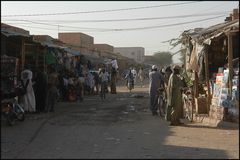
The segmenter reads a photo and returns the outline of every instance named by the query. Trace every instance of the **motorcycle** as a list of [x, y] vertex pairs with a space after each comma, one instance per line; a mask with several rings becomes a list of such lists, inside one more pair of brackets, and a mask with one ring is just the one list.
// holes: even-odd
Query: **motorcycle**
[[14, 93], [4, 94], [2, 101], [1, 99], [1, 112], [3, 119], [4, 117], [8, 125], [13, 126], [15, 124], [16, 120], [20, 121], [24, 121], [25, 119], [25, 114], [24, 110], [21, 105], [19, 105], [16, 98], [16, 94]]
[[1, 118], [5, 118], [8, 125], [14, 125], [14, 124], [16, 120], [23, 121], [24, 121], [25, 117], [24, 111], [22, 107], [18, 104], [16, 97], [20, 97], [18, 96], [26, 94], [26, 90], [21, 83], [17, 83], [17, 67], [19, 63], [18, 58], [12, 57], [5, 55], [1, 55], [1, 85], [0, 89], [1, 105]]

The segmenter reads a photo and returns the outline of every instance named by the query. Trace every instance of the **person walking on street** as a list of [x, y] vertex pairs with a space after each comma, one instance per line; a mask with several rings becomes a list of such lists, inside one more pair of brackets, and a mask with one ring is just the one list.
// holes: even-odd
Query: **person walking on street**
[[142, 66], [139, 70], [138, 75], [140, 80], [140, 84], [142, 88], [143, 86], [144, 76], [144, 72]]
[[137, 72], [134, 67], [131, 72], [132, 72], [134, 80], [134, 84], [136, 84], [137, 78]]
[[109, 79], [109, 73], [104, 69], [100, 69], [99, 74], [99, 78], [101, 86], [100, 95], [101, 97], [105, 99], [105, 92], [108, 85]]
[[134, 90], [134, 78], [131, 67], [125, 77], [126, 80], [127, 78], [127, 84], [126, 82], [127, 88], [131, 91], [133, 88]]
[[157, 67], [158, 66], [154, 65], [153, 64], [151, 72], [149, 74], [149, 87], [150, 103], [150, 109], [152, 113], [153, 116], [158, 115], [157, 113], [157, 109], [158, 109], [156, 104], [155, 102], [158, 91], [158, 87], [159, 89], [162, 85], [163, 87], [163, 78], [161, 74], [157, 71]]
[[114, 94], [118, 93], [116, 91], [117, 74], [118, 70], [118, 64], [116, 59], [113, 59], [111, 62], [111, 72], [110, 76], [111, 74], [110, 85], [111, 93]]
[[27, 93], [23, 95], [22, 99], [23, 107], [24, 105], [24, 110], [27, 112], [33, 113], [36, 112], [36, 103], [35, 96], [33, 88], [33, 84], [32, 81], [33, 75], [32, 71], [31, 71], [29, 66], [26, 66], [24, 70], [22, 71], [21, 76], [21, 81], [23, 82], [24, 88], [25, 86]]
[[50, 68], [50, 73], [48, 77], [48, 84], [47, 101], [47, 106], [46, 110], [47, 112], [51, 111], [49, 112], [54, 112], [55, 105], [57, 100], [58, 94], [57, 86], [59, 82], [58, 79], [58, 75], [55, 70], [55, 68], [51, 67]]
[[180, 122], [182, 107], [182, 98], [181, 89], [183, 85], [182, 82], [180, 75], [180, 67], [176, 65], [176, 66], [173, 67], [173, 72], [169, 78], [167, 89], [167, 109], [166, 120], [171, 122], [170, 125], [178, 125], [183, 124]]
[[36, 77], [34, 87], [36, 102], [36, 111], [39, 112], [43, 112], [45, 111], [47, 94], [47, 77], [43, 72], [38, 69], [36, 75]]

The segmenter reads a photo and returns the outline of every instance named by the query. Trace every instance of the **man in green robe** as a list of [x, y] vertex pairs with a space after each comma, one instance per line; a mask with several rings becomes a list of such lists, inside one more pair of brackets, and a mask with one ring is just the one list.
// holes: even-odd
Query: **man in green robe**
[[178, 66], [174, 66], [173, 71], [173, 72], [170, 77], [168, 82], [167, 93], [167, 109], [166, 120], [171, 122], [170, 126], [171, 125], [180, 125], [181, 123], [180, 121], [182, 109], [182, 98], [181, 89], [183, 86], [183, 84], [180, 75], [180, 67]]

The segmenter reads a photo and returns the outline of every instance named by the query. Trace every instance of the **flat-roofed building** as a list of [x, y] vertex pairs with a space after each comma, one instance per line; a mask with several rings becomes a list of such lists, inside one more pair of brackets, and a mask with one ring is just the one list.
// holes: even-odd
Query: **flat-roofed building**
[[145, 49], [142, 47], [114, 47], [114, 51], [115, 53], [119, 53], [124, 56], [135, 60], [136, 62], [140, 62], [140, 63], [144, 61], [144, 59]]

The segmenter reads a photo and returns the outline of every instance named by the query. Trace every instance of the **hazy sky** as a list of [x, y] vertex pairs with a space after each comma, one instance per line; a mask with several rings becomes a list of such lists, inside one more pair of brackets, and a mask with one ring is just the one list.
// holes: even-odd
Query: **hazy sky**
[[[215, 24], [224, 22], [225, 17], [229, 15], [233, 9], [239, 7], [239, 1], [165, 1], [1, 1], [1, 22], [19, 27], [28, 30], [32, 34], [50, 35], [54, 38], [58, 38], [58, 32], [82, 32], [94, 37], [94, 43], [106, 43], [115, 47], [144, 47], [146, 56], [158, 51], [167, 51], [171, 48], [168, 43], [162, 43], [162, 42], [173, 38], [177, 38], [184, 30], [200, 27], [208, 27]], [[120, 20], [122, 19], [128, 19], [127, 21], [84, 22], [81, 20]], [[31, 16], [28, 15], [40, 14], [65, 13], [70, 13], [72, 12], [78, 12], [78, 14], [61, 14], [51, 15]], [[178, 18], [175, 16], [188, 15], [192, 15], [193, 14], [201, 14], [201, 16], [190, 16], [182, 18]], [[155, 18], [157, 17], [160, 19], [142, 20], [128, 20], [130, 19], [149, 18]], [[194, 21], [194, 23], [190, 23], [178, 25], [171, 25], [169, 24], [176, 24]], [[169, 51], [176, 52], [179, 49], [177, 48]], [[126, 10], [110, 11], [117, 9], [124, 9]], [[179, 58], [177, 54], [174, 58], [176, 60]], [[90, 12], [92, 11], [106, 11], [104, 12]], [[202, 21], [201, 20], [211, 18], [213, 19]], [[154, 28], [150, 28], [153, 26], [159, 26]], [[18, 16], [20, 15], [27, 15], [29, 16]], [[166, 17], [161, 19], [158, 17]], [[111, 29], [109, 30], [101, 30], [103, 29]], [[163, 25], [170, 25], [164, 27]]]

